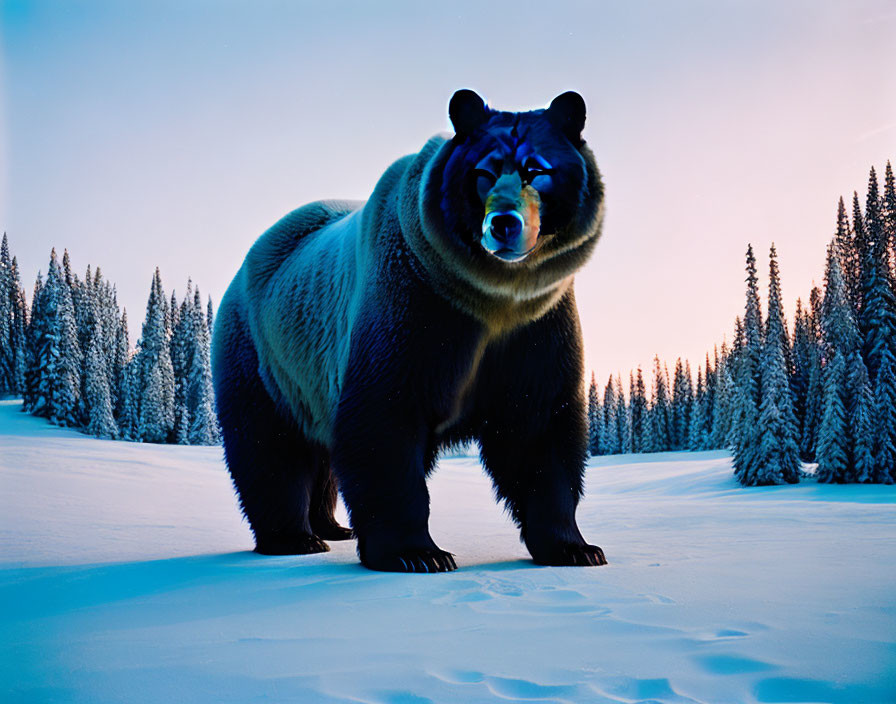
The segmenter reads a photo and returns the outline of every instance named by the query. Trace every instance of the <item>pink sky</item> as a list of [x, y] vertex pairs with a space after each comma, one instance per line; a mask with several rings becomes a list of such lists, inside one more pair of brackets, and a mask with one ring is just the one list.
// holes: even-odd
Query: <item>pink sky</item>
[[167, 291], [182, 292], [188, 275], [217, 302], [255, 237], [286, 212], [317, 197], [366, 198], [390, 161], [420, 148], [431, 134], [448, 129], [446, 102], [458, 87], [473, 87], [499, 109], [541, 108], [565, 89], [584, 95], [589, 113], [585, 134], [604, 173], [608, 195], [605, 234], [592, 261], [577, 277], [577, 293], [586, 339], [586, 364], [601, 378], [642, 365], [647, 372], [655, 353], [672, 365], [678, 355], [697, 363], [730, 329], [743, 304], [743, 258], [748, 240], [756, 249], [764, 286], [769, 243], [777, 244], [788, 311], [822, 276], [825, 246], [833, 231], [838, 196], [865, 191], [868, 169], [896, 158], [896, 8], [890, 2], [562, 3], [489, 3], [457, 2], [440, 9], [416, 3], [182, 3], [4, 3], [1, 11], [3, 73], [0, 227], [8, 232], [29, 289], [53, 246], [70, 249], [75, 269], [100, 264], [130, 312], [132, 343], [137, 340], [153, 268], [160, 265]]

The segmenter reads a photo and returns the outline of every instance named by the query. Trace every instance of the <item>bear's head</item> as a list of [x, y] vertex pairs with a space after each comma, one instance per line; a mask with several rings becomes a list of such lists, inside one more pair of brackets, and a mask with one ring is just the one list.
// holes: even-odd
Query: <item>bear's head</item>
[[449, 102], [449, 116], [456, 133], [451, 140], [432, 140], [419, 156], [419, 188], [413, 188], [420, 227], [405, 234], [435, 283], [447, 296], [494, 327], [505, 329], [543, 314], [567, 289], [575, 271], [586, 261], [599, 237], [603, 211], [603, 184], [592, 153], [582, 138], [586, 112], [584, 100], [576, 92], [566, 92], [554, 99], [548, 108], [519, 113], [493, 110], [472, 90], [458, 90]]
[[585, 120], [585, 102], [578, 93], [568, 92], [556, 98], [547, 109], [524, 113], [497, 112], [490, 110], [476, 93], [470, 90], [461, 90], [454, 95], [449, 104], [449, 115], [455, 130], [456, 147], [445, 169], [447, 192], [463, 193], [467, 202], [446, 204], [446, 216], [461, 234], [471, 234], [487, 254], [509, 263], [520, 262], [548, 246], [552, 240], [565, 235], [579, 205], [579, 198], [587, 182], [587, 170], [580, 151]]

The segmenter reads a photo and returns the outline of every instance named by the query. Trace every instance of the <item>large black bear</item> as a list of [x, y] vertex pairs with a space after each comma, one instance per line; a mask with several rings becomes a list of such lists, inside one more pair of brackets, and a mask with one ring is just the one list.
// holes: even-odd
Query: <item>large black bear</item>
[[324, 540], [348, 539], [353, 533], [333, 520], [338, 488], [346, 504], [362, 564], [381, 571], [434, 572], [457, 568], [451, 554], [436, 547], [428, 531], [429, 499], [426, 483], [441, 447], [475, 439], [480, 443], [482, 460], [535, 562], [548, 565], [600, 565], [606, 562], [601, 549], [585, 542], [575, 522], [587, 451], [583, 374], [583, 343], [573, 291], [573, 275], [587, 260], [599, 237], [603, 211], [603, 185], [592, 153], [581, 137], [585, 119], [585, 102], [573, 91], [558, 96], [547, 109], [519, 113], [494, 111], [472, 91], [460, 90], [450, 100], [449, 113], [456, 135], [432, 138], [419, 153], [399, 159], [384, 173], [367, 203], [330, 201], [311, 203], [288, 214], [258, 239], [222, 300], [213, 338], [213, 376], [227, 464], [260, 554], [299, 554], [329, 550]]

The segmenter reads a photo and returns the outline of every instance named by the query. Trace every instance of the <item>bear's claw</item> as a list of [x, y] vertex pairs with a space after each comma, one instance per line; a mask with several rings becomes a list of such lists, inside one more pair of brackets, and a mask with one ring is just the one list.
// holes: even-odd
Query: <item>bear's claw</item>
[[423, 549], [406, 551], [398, 555], [371, 562], [366, 560], [364, 564], [369, 568], [380, 571], [415, 573], [427, 573], [446, 572], [456, 570], [457, 566], [453, 554], [437, 549]]
[[549, 554], [533, 558], [536, 563], [549, 566], [600, 566], [608, 564], [607, 560], [602, 549], [596, 545], [583, 544], [579, 545], [567, 543], [559, 546]]

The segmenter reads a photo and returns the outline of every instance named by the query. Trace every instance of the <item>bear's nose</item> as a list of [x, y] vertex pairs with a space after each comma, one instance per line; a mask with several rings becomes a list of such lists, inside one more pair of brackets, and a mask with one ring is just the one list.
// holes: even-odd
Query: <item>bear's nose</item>
[[507, 213], [494, 214], [491, 219], [490, 223], [492, 235], [499, 243], [507, 243], [515, 240], [520, 234], [523, 224], [520, 215], [514, 211]]

